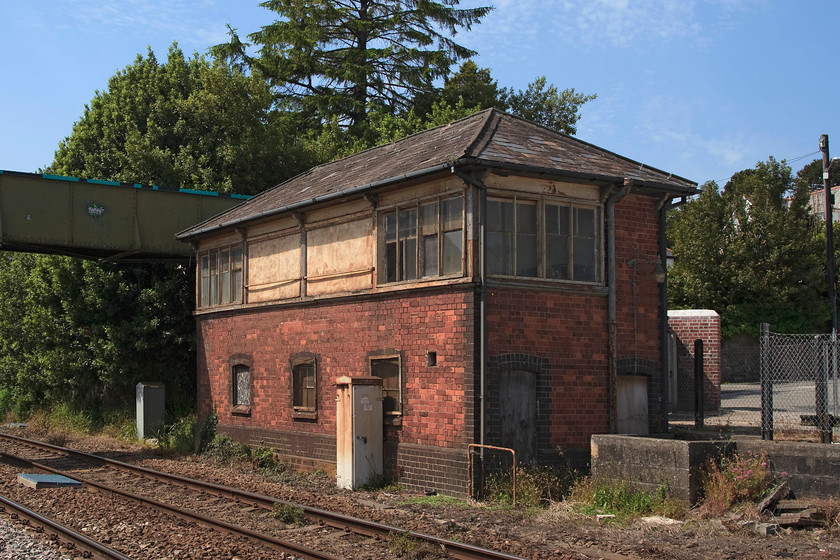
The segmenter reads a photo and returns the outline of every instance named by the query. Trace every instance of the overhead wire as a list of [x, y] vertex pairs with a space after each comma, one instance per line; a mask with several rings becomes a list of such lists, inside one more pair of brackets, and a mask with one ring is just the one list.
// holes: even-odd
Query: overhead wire
[[[822, 153], [818, 150], [813, 152], [792, 158], [788, 159], [786, 158], [781, 160], [788, 164], [797, 162], [820, 153]], [[728, 182], [732, 177], [732, 175], [723, 179], [713, 181], [719, 185], [722, 183]]]

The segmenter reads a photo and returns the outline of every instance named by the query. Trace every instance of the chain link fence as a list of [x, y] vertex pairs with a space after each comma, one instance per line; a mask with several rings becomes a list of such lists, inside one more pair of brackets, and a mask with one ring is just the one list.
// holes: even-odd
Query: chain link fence
[[830, 443], [835, 419], [840, 415], [840, 402], [838, 398], [838, 384], [840, 380], [838, 342], [835, 336], [827, 334], [811, 335], [773, 333], [769, 325], [763, 324], [761, 336], [761, 391], [762, 413], [761, 425], [762, 437], [773, 440], [776, 436], [805, 431], [818, 432], [821, 441]]
[[[760, 434], [766, 439], [794, 439], [818, 441], [832, 441], [835, 419], [840, 417], [840, 347], [831, 334], [790, 334], [774, 333], [766, 325], [757, 344], [740, 342], [729, 347], [723, 346], [721, 354], [722, 377], [718, 401], [705, 397], [702, 421], [705, 427], [724, 431]], [[671, 388], [671, 421], [674, 426], [697, 424], [696, 410], [697, 380], [687, 361], [695, 359], [692, 350], [679, 344], [673, 345], [669, 362], [680, 368], [673, 373]]]

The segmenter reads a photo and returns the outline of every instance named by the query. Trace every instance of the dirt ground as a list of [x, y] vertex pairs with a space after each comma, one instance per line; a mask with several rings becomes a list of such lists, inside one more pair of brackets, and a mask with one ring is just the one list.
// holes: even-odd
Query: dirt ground
[[[256, 473], [247, 462], [225, 467], [197, 456], [165, 457], [149, 446], [103, 436], [87, 437], [29, 432], [21, 435], [91, 452], [106, 452], [113, 458], [183, 475], [238, 487], [283, 499], [364, 518], [398, 527], [497, 550], [527, 559], [606, 559], [753, 560], [773, 558], [815, 559], [840, 558], [840, 501], [825, 500], [812, 503], [826, 513], [827, 520], [823, 526], [801, 529], [782, 529], [775, 534], [763, 535], [756, 530], [760, 523], [772, 523], [772, 519], [758, 517], [753, 509], [729, 514], [721, 518], [704, 518], [696, 508], [679, 520], [658, 517], [638, 518], [621, 522], [578, 514], [568, 502], [558, 502], [541, 509], [500, 508], [485, 504], [468, 504], [458, 500], [424, 499], [392, 489], [375, 492], [351, 492], [338, 489], [333, 479], [322, 475], [267, 477]], [[413, 560], [442, 557], [434, 553], [420, 551], [406, 557]]]

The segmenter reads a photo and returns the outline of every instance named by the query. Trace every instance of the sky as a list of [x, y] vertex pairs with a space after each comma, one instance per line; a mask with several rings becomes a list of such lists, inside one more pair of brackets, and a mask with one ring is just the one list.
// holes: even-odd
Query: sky
[[[840, 156], [840, 75], [838, 71], [840, 2], [829, 0], [466, 0], [460, 6], [494, 5], [494, 10], [470, 30], [459, 32], [455, 41], [478, 52], [476, 64], [489, 70], [499, 86], [523, 90], [540, 75], [556, 86], [598, 96], [582, 107], [577, 137], [600, 147], [701, 184], [714, 179], [721, 187], [732, 174], [772, 157], [786, 160], [795, 172], [819, 156], [819, 136], [828, 133], [830, 154]], [[108, 79], [151, 49], [163, 61], [174, 40], [186, 54], [205, 53], [209, 46], [226, 41], [228, 24], [245, 36], [272, 22], [275, 14], [249, 0], [0, 0], [0, 53], [0, 170], [36, 172], [50, 164], [60, 141], [69, 135], [97, 90], [106, 91]]]

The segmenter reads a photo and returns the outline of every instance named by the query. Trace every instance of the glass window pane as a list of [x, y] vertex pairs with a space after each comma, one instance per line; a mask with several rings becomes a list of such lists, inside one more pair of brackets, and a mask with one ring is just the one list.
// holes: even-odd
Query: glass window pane
[[461, 229], [451, 231], [447, 231], [444, 235], [443, 240], [443, 275], [462, 273], [463, 236], [463, 233]]
[[217, 305], [219, 296], [218, 291], [218, 254], [214, 252], [209, 254], [210, 262], [210, 279], [208, 292], [209, 296], [209, 305]]
[[514, 257], [513, 253], [514, 243], [514, 201], [488, 200], [487, 205], [487, 262], [488, 274], [513, 276], [514, 272]]
[[402, 238], [416, 237], [417, 233], [417, 209], [415, 208], [400, 210], [398, 219], [399, 237]]
[[383, 216], [383, 225], [385, 232], [385, 241], [396, 241], [396, 214], [394, 211]]
[[234, 405], [239, 406], [250, 406], [251, 401], [250, 396], [250, 372], [247, 366], [238, 365], [234, 367]]
[[231, 248], [231, 301], [236, 302], [241, 301], [243, 276], [243, 250], [241, 245], [236, 245]]
[[200, 295], [201, 307], [205, 307], [209, 306], [210, 301], [209, 297], [210, 283], [209, 255], [203, 255], [201, 258], [201, 274]]
[[423, 276], [426, 277], [435, 276], [439, 274], [438, 265], [438, 234], [426, 235], [423, 239]]
[[575, 208], [575, 235], [578, 236], [593, 238], [595, 237], [595, 214], [594, 209], [588, 208]]
[[537, 230], [536, 207], [536, 203], [518, 203], [517, 208], [516, 271], [516, 276], [533, 277], [538, 276], [537, 242]]
[[224, 249], [219, 252], [220, 288], [220, 303], [230, 303], [230, 252], [228, 249]]
[[596, 267], [595, 240], [590, 238], [574, 238], [574, 280], [593, 282], [597, 280], [596, 273]]
[[569, 242], [569, 225], [570, 207], [548, 204], [545, 207], [546, 238], [545, 255], [546, 266], [545, 277], [555, 279], [570, 279], [569, 262], [570, 249]]
[[421, 231], [423, 235], [431, 234], [437, 232], [438, 228], [437, 202], [431, 202], [433, 203], [428, 203], [421, 206]]
[[315, 389], [315, 366], [314, 362], [296, 364], [293, 369], [293, 405], [295, 408], [313, 410], [315, 409], [315, 398], [316, 394]]
[[417, 278], [417, 243], [416, 238], [409, 238], [399, 244], [402, 251], [400, 255], [401, 265], [401, 275], [400, 280], [413, 280]]
[[461, 229], [463, 220], [463, 197], [459, 197], [446, 199], [441, 202], [441, 219], [444, 231], [445, 230]]

